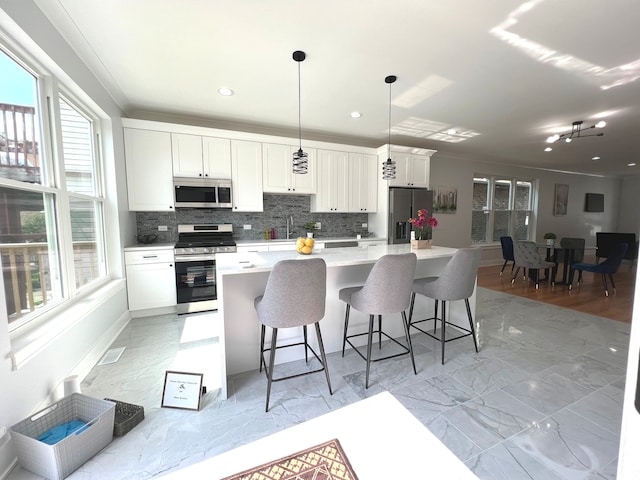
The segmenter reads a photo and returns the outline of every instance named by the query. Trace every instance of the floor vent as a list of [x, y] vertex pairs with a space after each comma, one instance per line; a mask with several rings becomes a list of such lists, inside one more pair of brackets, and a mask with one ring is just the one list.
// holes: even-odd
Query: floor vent
[[97, 365], [103, 365], [115, 363], [119, 360], [124, 351], [126, 347], [121, 347], [119, 348], [113, 349], [109, 349]]

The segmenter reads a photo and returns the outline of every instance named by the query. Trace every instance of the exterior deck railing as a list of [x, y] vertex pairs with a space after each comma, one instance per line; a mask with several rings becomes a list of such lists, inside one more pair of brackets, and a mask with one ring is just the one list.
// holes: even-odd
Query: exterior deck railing
[[[54, 300], [53, 295], [53, 286], [51, 282], [51, 270], [48, 246], [46, 242], [32, 243], [10, 243], [0, 244], [8, 315], [10, 323]], [[74, 264], [77, 285], [82, 285], [89, 282], [97, 277], [97, 252], [95, 242], [89, 241], [73, 242]]]

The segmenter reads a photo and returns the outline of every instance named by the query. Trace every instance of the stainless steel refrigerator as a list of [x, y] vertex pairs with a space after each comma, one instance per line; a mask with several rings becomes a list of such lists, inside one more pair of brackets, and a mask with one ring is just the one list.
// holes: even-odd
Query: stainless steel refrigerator
[[410, 243], [410, 235], [412, 225], [408, 221], [409, 218], [416, 217], [418, 209], [427, 209], [430, 215], [432, 213], [433, 197], [433, 190], [418, 188], [417, 189], [398, 187], [391, 187], [389, 190], [389, 211], [388, 234], [388, 243], [393, 244]]

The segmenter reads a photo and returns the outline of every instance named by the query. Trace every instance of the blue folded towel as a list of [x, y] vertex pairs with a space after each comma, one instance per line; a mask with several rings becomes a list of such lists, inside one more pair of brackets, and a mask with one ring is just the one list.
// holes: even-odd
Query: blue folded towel
[[38, 439], [38, 440], [50, 445], [54, 445], [68, 436], [81, 430], [86, 427], [86, 423], [78, 420], [73, 420], [52, 428], [42, 434]]

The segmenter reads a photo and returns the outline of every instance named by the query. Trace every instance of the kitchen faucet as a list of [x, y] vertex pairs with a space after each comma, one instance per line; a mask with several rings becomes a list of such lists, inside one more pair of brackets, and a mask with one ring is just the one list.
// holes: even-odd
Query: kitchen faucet
[[293, 226], [293, 217], [292, 215], [288, 215], [286, 219], [286, 238], [290, 240], [291, 232], [292, 234], [291, 230]]

